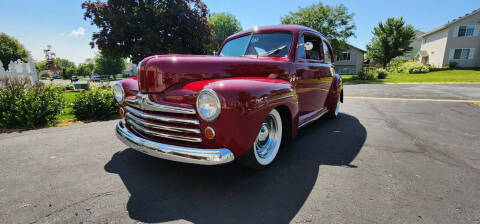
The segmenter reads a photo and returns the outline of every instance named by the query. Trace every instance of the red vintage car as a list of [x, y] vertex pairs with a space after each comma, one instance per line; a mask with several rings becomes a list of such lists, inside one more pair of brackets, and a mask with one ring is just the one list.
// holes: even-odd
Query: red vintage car
[[131, 148], [155, 157], [187, 163], [211, 165], [228, 163], [237, 160], [248, 167], [260, 169], [274, 162], [281, 145], [288, 139], [296, 137], [298, 129], [323, 116], [337, 117], [343, 97], [343, 87], [341, 77], [336, 73], [333, 64], [333, 51], [328, 41], [318, 32], [310, 28], [294, 25], [281, 25], [255, 28], [232, 35], [225, 40], [216, 55], [156, 55], [145, 58], [138, 65], [137, 78], [124, 80], [114, 86], [114, 95], [120, 106], [120, 112], [124, 119], [116, 127], [116, 133], [119, 139]]

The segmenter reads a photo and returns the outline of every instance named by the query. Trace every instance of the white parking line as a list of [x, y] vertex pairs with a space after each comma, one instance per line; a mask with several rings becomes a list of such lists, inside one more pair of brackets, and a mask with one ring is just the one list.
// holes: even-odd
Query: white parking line
[[375, 97], [357, 96], [346, 96], [343, 98], [352, 99], [356, 99], [375, 100], [388, 100], [407, 101], [419, 101], [438, 102], [457, 102], [476, 103], [480, 103], [480, 100], [469, 100], [449, 99], [438, 99], [418, 98], [401, 98], [381, 97]]

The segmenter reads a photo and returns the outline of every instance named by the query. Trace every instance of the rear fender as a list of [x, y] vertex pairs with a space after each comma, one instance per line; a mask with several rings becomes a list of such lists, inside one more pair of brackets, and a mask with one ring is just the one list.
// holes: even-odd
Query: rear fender
[[325, 107], [329, 110], [335, 110], [339, 96], [341, 101], [342, 103], [343, 101], [343, 97], [341, 97], [341, 96], [343, 89], [343, 84], [341, 76], [338, 74], [336, 74], [333, 78], [327, 98], [325, 102]]

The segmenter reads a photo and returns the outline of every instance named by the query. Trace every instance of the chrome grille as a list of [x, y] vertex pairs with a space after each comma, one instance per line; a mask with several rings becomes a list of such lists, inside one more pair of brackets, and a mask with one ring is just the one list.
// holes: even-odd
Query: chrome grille
[[124, 107], [125, 111], [125, 119], [129, 127], [140, 133], [150, 137], [196, 143], [203, 142], [200, 136], [199, 121], [195, 119], [191, 116], [197, 112], [193, 109], [191, 109], [158, 104], [153, 102], [149, 99], [147, 94], [138, 94], [136, 99], [130, 99], [125, 101], [127, 105]]

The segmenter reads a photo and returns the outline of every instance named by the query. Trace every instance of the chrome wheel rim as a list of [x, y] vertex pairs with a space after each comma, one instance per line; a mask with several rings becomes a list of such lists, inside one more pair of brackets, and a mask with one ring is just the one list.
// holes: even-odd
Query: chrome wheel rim
[[277, 110], [272, 110], [262, 124], [256, 139], [254, 143], [254, 153], [257, 160], [261, 165], [267, 165], [273, 161], [277, 154], [280, 147], [282, 136], [282, 124], [280, 115]]
[[339, 96], [337, 103], [337, 105], [334, 112], [335, 116], [338, 116], [341, 104], [340, 98]]

